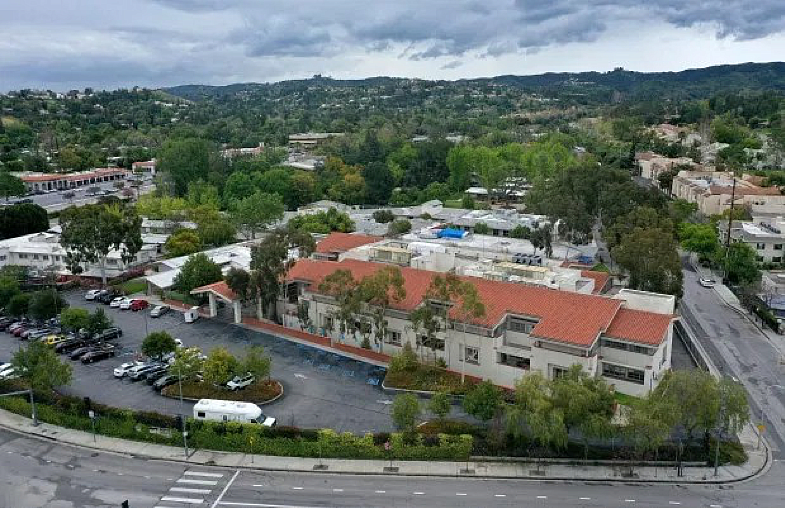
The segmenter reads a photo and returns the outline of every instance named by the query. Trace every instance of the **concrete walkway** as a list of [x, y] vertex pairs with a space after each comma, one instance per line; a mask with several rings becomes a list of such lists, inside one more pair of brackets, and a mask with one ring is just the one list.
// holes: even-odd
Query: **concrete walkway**
[[148, 459], [187, 462], [195, 464], [274, 471], [301, 472], [326, 472], [335, 474], [461, 477], [554, 480], [609, 481], [652, 483], [656, 482], [675, 483], [732, 483], [756, 477], [765, 473], [771, 465], [770, 455], [764, 442], [757, 448], [757, 437], [752, 428], [745, 430], [740, 437], [750, 459], [745, 465], [720, 467], [716, 477], [713, 468], [701, 467], [683, 467], [683, 476], [678, 477], [674, 467], [636, 467], [633, 476], [628, 476], [629, 467], [623, 464], [604, 466], [579, 466], [551, 463], [543, 464], [538, 471], [535, 462], [513, 461], [483, 461], [449, 462], [320, 459], [266, 456], [201, 450], [191, 451], [189, 457], [185, 457], [183, 448], [143, 443], [102, 436], [95, 437], [90, 433], [63, 428], [43, 423], [36, 427], [29, 418], [0, 409], [0, 427], [31, 436], [66, 444]]

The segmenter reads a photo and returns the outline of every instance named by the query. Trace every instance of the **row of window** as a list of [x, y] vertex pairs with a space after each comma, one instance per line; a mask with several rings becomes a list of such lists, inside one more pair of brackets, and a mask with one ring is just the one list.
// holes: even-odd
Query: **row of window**
[[645, 374], [643, 370], [631, 368], [603, 362], [602, 371], [603, 376], [615, 379], [631, 382], [636, 384], [643, 385], [645, 381]]
[[656, 350], [652, 348], [616, 341], [608, 339], [602, 339], [601, 343], [603, 347], [607, 347], [615, 349], [653, 356]]
[[[763, 243], [756, 243], [756, 249], [759, 250], [765, 250], [767, 244]], [[773, 249], [776, 250], [783, 250], [783, 244], [773, 244]]]
[[[44, 254], [41, 255], [37, 254], [18, 253], [17, 255], [19, 259], [27, 259], [31, 256], [33, 260], [39, 260], [48, 261], [51, 256]], [[61, 262], [61, 256], [57, 255], [52, 255], [52, 260], [56, 262]], [[2, 256], [2, 260], [5, 260], [5, 256]]]

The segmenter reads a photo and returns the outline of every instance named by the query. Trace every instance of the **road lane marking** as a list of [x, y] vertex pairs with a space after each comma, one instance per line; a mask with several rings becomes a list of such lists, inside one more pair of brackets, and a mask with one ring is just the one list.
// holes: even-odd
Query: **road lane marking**
[[466, 493], [462, 493], [458, 492], [457, 494], [456, 492], [456, 496], [467, 496], [467, 494]]
[[537, 499], [547, 499], [547, 496], [542, 495], [538, 495], [537, 497], [536, 495]]
[[201, 504], [205, 501], [203, 499], [195, 498], [183, 498], [177, 497], [165, 496], [161, 498], [161, 501], [167, 501], [184, 503], [195, 504]]
[[215, 486], [219, 483], [217, 481], [207, 480], [198, 480], [192, 479], [182, 478], [177, 480], [177, 483], [191, 484], [198, 485]]
[[196, 476], [207, 477], [220, 478], [224, 476], [224, 474], [220, 473], [201, 472], [197, 471], [186, 471], [182, 474], [188, 476]]
[[170, 492], [175, 492], [195, 494], [210, 494], [212, 490], [206, 489], [197, 489], [177, 487], [170, 488]]
[[384, 490], [376, 490], [375, 493], [379, 494], [383, 494], [387, 492]]
[[267, 508], [324, 508], [322, 507], [309, 506], [297, 505], [287, 505], [275, 504], [257, 503], [235, 502], [221, 502], [220, 504], [224, 506], [239, 506], [244, 507]]
[[264, 487], [264, 485], [260, 484], [254, 484], [253, 487]]
[[502, 498], [507, 496], [504, 494], [495, 494], [494, 497], [497, 497]]
[[292, 490], [303, 490], [303, 487], [292, 487]]
[[635, 501], [635, 499], [625, 499], [625, 502], [632, 503], [636, 502]]
[[587, 497], [580, 497], [579, 500], [583, 500], [587, 501], [592, 499], [588, 497]]
[[674, 501], [669, 501], [669, 504], [672, 505], [679, 505], [682, 503]]
[[212, 505], [211, 508], [216, 508], [216, 507], [225, 495], [228, 490], [234, 482], [238, 476], [241, 471], [238, 469], [223, 489], [218, 497]]
[[339, 488], [335, 488], [331, 490], [333, 490], [333, 492], [342, 492], [345, 490], [340, 488]]
[[710, 506], [710, 508], [722, 508], [721, 505], [713, 504], [712, 504], [708, 506]]

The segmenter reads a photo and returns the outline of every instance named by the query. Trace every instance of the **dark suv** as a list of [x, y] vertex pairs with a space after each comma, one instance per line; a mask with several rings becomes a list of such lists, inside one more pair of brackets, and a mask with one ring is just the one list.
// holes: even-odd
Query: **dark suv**
[[94, 340], [101, 342], [116, 339], [122, 337], [123, 333], [122, 330], [116, 327], [110, 327], [99, 333], [95, 335]]

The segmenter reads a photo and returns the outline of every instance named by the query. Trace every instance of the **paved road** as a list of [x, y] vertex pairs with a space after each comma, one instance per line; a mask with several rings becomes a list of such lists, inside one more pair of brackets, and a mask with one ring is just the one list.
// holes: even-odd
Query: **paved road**
[[658, 507], [711, 508], [777, 508], [783, 505], [785, 468], [782, 463], [775, 463], [769, 475], [759, 480], [734, 486], [685, 486], [535, 481], [420, 478], [255, 472], [138, 459], [59, 445], [0, 430], [0, 508], [42, 507], [55, 508], [118, 507], [123, 500], [128, 500], [131, 508], [240, 507], [294, 508], [349, 507], [473, 507], [612, 508]]
[[684, 296], [681, 302], [681, 308], [686, 324], [693, 329], [715, 364], [724, 374], [734, 376], [740, 380], [749, 393], [754, 422], [763, 422], [766, 426], [766, 433], [776, 458], [785, 458], [785, 366], [780, 364], [780, 353], [763, 333], [746, 318], [726, 306], [715, 291], [698, 285], [698, 274], [685, 262], [684, 279]]

